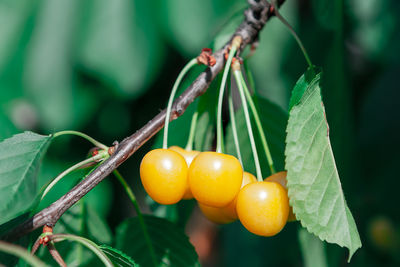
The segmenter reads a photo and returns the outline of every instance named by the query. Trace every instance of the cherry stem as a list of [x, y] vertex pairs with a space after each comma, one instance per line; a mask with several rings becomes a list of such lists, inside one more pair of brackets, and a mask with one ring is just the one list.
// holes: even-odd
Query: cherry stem
[[246, 98], [244, 92], [243, 86], [241, 80], [241, 76], [242, 76], [240, 68], [240, 64], [237, 59], [233, 64], [232, 68], [234, 72], [234, 76], [238, 87], [241, 99], [245, 117], [247, 128], [254, 159], [258, 181], [263, 181], [263, 179], [260, 165], [256, 146], [252, 129]]
[[78, 242], [90, 250], [97, 256], [99, 260], [101, 260], [105, 267], [112, 267], [114, 266], [111, 261], [105, 254], [97, 244], [90, 240], [86, 238], [79, 236], [68, 234], [53, 234], [49, 236], [50, 238], [50, 242], [55, 242], [53, 243], [61, 242], [67, 240]]
[[193, 146], [195, 134], [196, 126], [197, 128], [198, 111], [196, 111], [193, 115], [192, 117], [190, 129], [188, 140], [187, 144], [185, 148], [186, 151], [191, 151], [193, 150]]
[[[243, 65], [247, 81], [250, 87], [254, 89], [255, 88], [255, 84], [253, 75], [248, 65], [248, 61], [246, 59], [243, 63]], [[247, 86], [245, 86], [245, 89], [247, 89]]]
[[0, 240], [0, 252], [2, 252], [13, 255], [14, 256], [22, 259], [31, 266], [36, 267], [44, 267], [49, 266], [43, 262], [37, 257], [35, 256], [30, 254], [25, 248], [6, 242]]
[[223, 74], [220, 88], [219, 93], [218, 103], [217, 110], [217, 137], [216, 152], [221, 153], [223, 153], [223, 148], [224, 146], [222, 138], [223, 138], [222, 114], [222, 110], [223, 98], [227, 78], [234, 55], [240, 46], [242, 40], [240, 36], [235, 36], [232, 41], [230, 50], [228, 58], [226, 62]]
[[54, 259], [59, 265], [59, 266], [63, 267], [67, 267], [67, 266], [61, 255], [60, 255], [58, 251], [55, 247], [54, 243], [50, 242], [49, 242], [47, 246], [48, 249], [51, 255]]
[[151, 242], [150, 236], [148, 232], [147, 227], [145, 223], [143, 215], [138, 204], [135, 196], [132, 189], [117, 169], [116, 168], [113, 172], [116, 177], [124, 188], [127, 194], [133, 205], [138, 216], [139, 222], [143, 232], [145, 239], [146, 242], [148, 246], [153, 263], [155, 267], [158, 266], [157, 261], [158, 263], [154, 248]]
[[31, 250], [31, 255], [34, 255], [38, 249], [41, 244], [40, 242], [41, 238], [42, 237], [38, 237], [34, 243]]
[[54, 133], [53, 136], [54, 138], [59, 136], [66, 135], [74, 135], [79, 136], [87, 140], [97, 147], [104, 150], [108, 150], [108, 147], [103, 144], [99, 142], [93, 138], [81, 132], [77, 131], [69, 130], [65, 130], [67, 131], [62, 131]]
[[188, 62], [179, 74], [173, 86], [170, 97], [168, 102], [165, 120], [164, 134], [163, 139], [163, 148], [166, 149], [168, 148], [168, 131], [171, 113], [172, 106], [175, 95], [180, 84], [183, 78], [192, 67], [198, 64], [197, 58], [194, 58]]
[[240, 149], [240, 145], [239, 143], [237, 130], [235, 118], [233, 102], [232, 97], [232, 90], [231, 90], [228, 101], [229, 103], [229, 111], [232, 129], [232, 131], [235, 147], [238, 158], [243, 168], [243, 164]]
[[109, 157], [108, 150], [109, 149], [105, 150], [102, 150], [96, 155], [92, 157], [86, 159], [72, 166], [61, 173], [46, 187], [41, 197], [41, 200], [43, 200], [45, 196], [62, 178], [70, 173], [75, 170], [89, 163], [95, 162], [99, 160], [103, 160]]
[[259, 115], [254, 102], [251, 96], [246, 83], [243, 77], [243, 75], [241, 75], [241, 83], [243, 87], [245, 94], [254, 118], [258, 132], [260, 136], [261, 140], [264, 150], [268, 163], [271, 173], [272, 174], [276, 173], [274, 166], [273, 160], [270, 151], [264, 131], [261, 122]]
[[303, 44], [297, 34], [289, 23], [281, 14], [278, 9], [278, 5], [276, 0], [272, 0], [272, 5], [274, 9], [274, 12], [276, 16], [289, 30], [292, 35], [295, 39], [299, 46], [310, 68], [313, 68], [313, 65]]

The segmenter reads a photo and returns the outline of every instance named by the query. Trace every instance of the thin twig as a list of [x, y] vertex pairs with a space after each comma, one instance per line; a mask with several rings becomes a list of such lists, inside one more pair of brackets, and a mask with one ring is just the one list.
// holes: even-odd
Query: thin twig
[[49, 242], [47, 246], [48, 249], [50, 253], [56, 262], [62, 267], [67, 267], [66, 263], [65, 262], [55, 247], [55, 245], [51, 242]]
[[[73, 205], [110, 174], [125, 161], [153, 136], [163, 128], [166, 112], [164, 109], [155, 117], [134, 134], [126, 138], [120, 143], [115, 151], [108, 159], [77, 185], [55, 202], [9, 232], [5, 238], [9, 240], [13, 240], [26, 234], [46, 224], [51, 226], [55, 224], [64, 213]], [[271, 4], [265, 0], [248, 0], [250, 7], [244, 11], [244, 20], [240, 25], [232, 36], [230, 41], [221, 49], [214, 53], [216, 64], [208, 68], [198, 76], [196, 80], [175, 100], [171, 112], [171, 120], [174, 120], [183, 114], [186, 109], [196, 98], [205, 93], [211, 82], [222, 69], [224, 65], [225, 60], [223, 55], [234, 36], [239, 36], [243, 39], [239, 52], [243, 50], [248, 45], [253, 43], [258, 40], [258, 36], [260, 31], [268, 20], [274, 15]], [[279, 0], [278, 4], [282, 4], [285, 0]]]

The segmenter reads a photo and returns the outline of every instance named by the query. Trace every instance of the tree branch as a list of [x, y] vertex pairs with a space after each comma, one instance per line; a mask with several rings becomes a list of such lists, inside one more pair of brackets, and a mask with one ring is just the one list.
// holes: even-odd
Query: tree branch
[[[83, 180], [63, 196], [48, 207], [39, 212], [31, 218], [14, 228], [5, 238], [11, 240], [18, 238], [44, 225], [54, 226], [61, 216], [73, 205], [110, 174], [125, 161], [153, 136], [163, 128], [165, 119], [166, 112], [164, 109], [155, 117], [134, 134], [124, 139], [117, 147], [114, 153], [103, 163]], [[223, 48], [214, 53], [216, 64], [208, 68], [198, 76], [196, 80], [187, 88], [181, 96], [174, 101], [173, 107], [171, 113], [171, 121], [181, 116], [189, 105], [206, 91], [212, 81], [223, 68], [225, 63], [224, 53], [230, 44], [230, 40]], [[268, 20], [275, 14], [272, 6], [267, 0], [248, 0], [250, 7], [244, 11], [244, 20], [237, 29], [231, 38], [238, 36], [242, 37], [241, 52], [249, 44], [253, 44], [257, 39], [260, 31]], [[284, 0], [279, 0], [279, 5], [283, 4]]]

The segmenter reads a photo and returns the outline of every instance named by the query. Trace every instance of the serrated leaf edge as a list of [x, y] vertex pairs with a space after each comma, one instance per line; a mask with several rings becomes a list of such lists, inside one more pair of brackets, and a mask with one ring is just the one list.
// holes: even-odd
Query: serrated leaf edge
[[98, 247], [106, 254], [109, 255], [111, 255], [113, 258], [114, 256], [106, 250], [103, 249], [107, 249], [110, 250], [120, 255], [124, 258], [128, 260], [130, 262], [125, 262], [125, 261], [123, 262], [129, 264], [127, 263], [133, 264], [130, 266], [138, 266], [138, 264], [129, 256], [120, 250], [110, 246], [103, 244]]
[[[290, 183], [288, 180], [288, 192], [290, 203], [297, 218], [300, 222], [303, 227], [307, 229], [309, 232], [318, 237], [321, 241], [325, 241], [331, 243], [327, 240], [327, 236], [323, 233], [320, 235], [315, 231], [311, 229], [311, 226], [305, 224], [301, 215], [296, 213], [296, 208], [294, 204], [295, 200], [291, 198], [292, 193], [292, 189], [290, 187]], [[300, 100], [291, 108], [293, 109], [299, 105], [306, 103], [308, 99], [312, 96], [313, 91], [319, 91], [320, 97], [321, 95], [320, 88], [316, 88], [309, 92], [310, 88], [314, 87], [316, 83], [320, 81], [321, 73], [319, 73], [310, 83], [304, 93]], [[342, 243], [334, 243], [341, 247], [345, 247], [349, 249], [349, 254], [348, 263], [351, 259], [351, 258], [357, 250], [359, 248], [362, 246], [361, 242], [358, 244], [354, 244], [352, 236], [349, 229], [351, 227], [347, 227], [347, 231], [350, 247], [348, 247]], [[347, 225], [351, 226], [350, 225], [351, 218], [348, 217], [348, 212], [350, 212], [345, 199], [344, 196], [340, 179], [337, 179], [340, 188], [339, 195], [341, 203], [344, 208], [345, 218]], [[327, 137], [328, 144], [324, 149], [324, 154], [328, 150], [333, 161], [334, 165], [334, 170], [332, 174], [336, 173], [337, 177], [339, 176], [334, 156], [331, 148], [331, 144], [328, 132]], [[328, 182], [323, 194], [325, 194], [326, 190], [330, 183]], [[321, 98], [321, 102], [323, 111], [324, 113], [325, 111]], [[328, 129], [329, 129], [328, 123], [325, 121]], [[358, 230], [356, 229], [358, 236]], [[321, 126], [319, 124], [318, 128]], [[319, 130], [317, 128], [316, 132]]]

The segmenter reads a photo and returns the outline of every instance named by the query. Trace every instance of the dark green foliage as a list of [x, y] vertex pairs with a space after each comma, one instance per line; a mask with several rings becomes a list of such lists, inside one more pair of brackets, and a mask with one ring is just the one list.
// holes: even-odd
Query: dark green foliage
[[122, 267], [138, 267], [139, 265], [135, 263], [135, 261], [130, 257], [124, 253], [119, 250], [109, 246], [105, 245], [101, 245], [100, 248], [112, 262], [115, 266]]
[[[164, 219], [151, 216], [144, 216], [144, 220], [150, 237], [152, 246], [154, 247], [159, 266], [199, 266], [198, 257], [193, 247], [190, 243], [188, 238], [181, 229], [172, 223]], [[139, 264], [142, 266], [152, 266], [152, 258], [145, 240], [145, 237], [139, 223], [139, 219], [136, 217], [125, 221], [117, 228], [116, 243], [116, 248], [120, 249], [135, 260]]]

